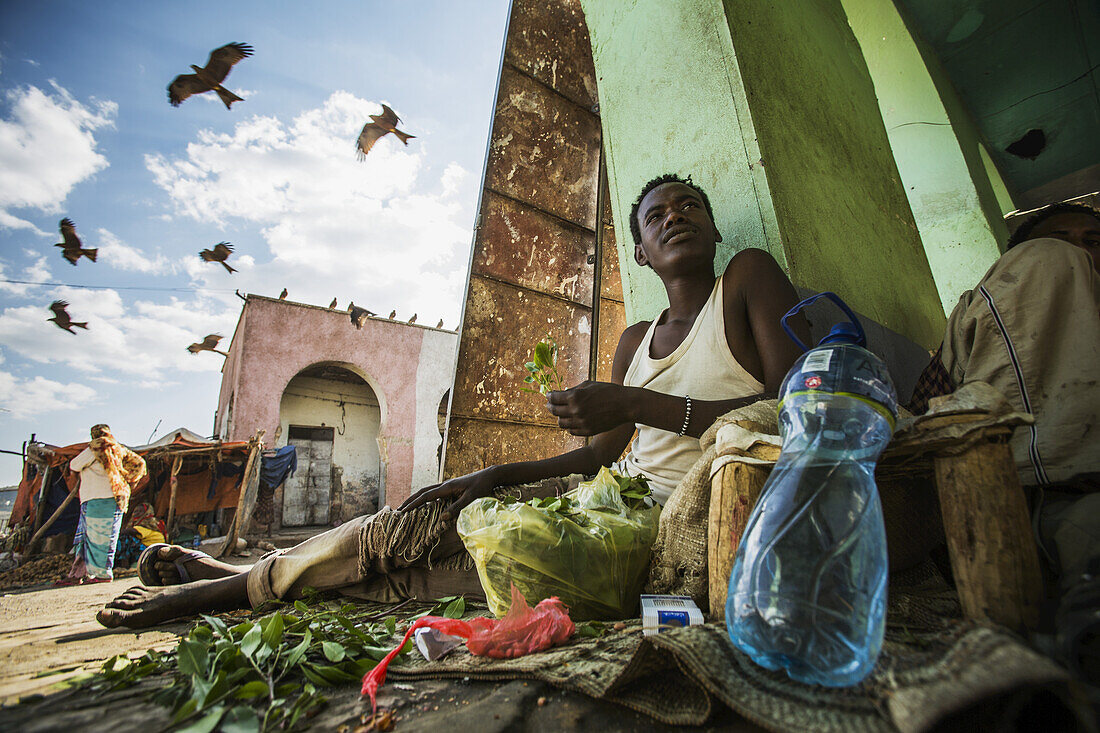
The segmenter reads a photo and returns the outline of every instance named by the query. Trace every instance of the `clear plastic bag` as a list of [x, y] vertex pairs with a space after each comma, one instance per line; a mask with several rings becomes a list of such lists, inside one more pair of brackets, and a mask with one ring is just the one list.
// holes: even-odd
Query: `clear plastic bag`
[[490, 498], [476, 500], [461, 512], [456, 526], [468, 552], [472, 555], [492, 613], [502, 617], [511, 605], [511, 585], [515, 585], [530, 603], [557, 595], [568, 608], [573, 620], [627, 618], [636, 615], [639, 595], [649, 563], [651, 546], [656, 536], [660, 507], [638, 500], [624, 501], [616, 476], [605, 467], [593, 480], [581, 484], [558, 500], [532, 503], [503, 502]]

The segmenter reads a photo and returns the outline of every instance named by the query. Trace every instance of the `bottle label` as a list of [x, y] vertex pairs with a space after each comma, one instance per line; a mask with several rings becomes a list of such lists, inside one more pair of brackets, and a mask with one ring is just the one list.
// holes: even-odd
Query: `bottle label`
[[805, 359], [802, 365], [802, 372], [828, 372], [832, 358], [833, 353], [833, 349], [821, 349], [810, 352]]

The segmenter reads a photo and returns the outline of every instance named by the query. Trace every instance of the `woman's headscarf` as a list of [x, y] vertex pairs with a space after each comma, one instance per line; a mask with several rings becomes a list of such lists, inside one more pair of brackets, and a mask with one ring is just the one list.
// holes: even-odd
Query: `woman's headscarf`
[[127, 511], [131, 489], [146, 473], [146, 465], [144, 459], [132, 451], [118, 443], [105, 423], [91, 427], [92, 440], [89, 445], [107, 474], [113, 494], [119, 507], [123, 512]]

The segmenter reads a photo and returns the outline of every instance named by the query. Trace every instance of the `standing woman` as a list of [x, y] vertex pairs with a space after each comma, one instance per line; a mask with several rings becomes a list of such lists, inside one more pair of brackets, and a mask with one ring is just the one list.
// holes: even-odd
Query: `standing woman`
[[67, 584], [107, 582], [113, 579], [114, 557], [123, 517], [127, 509], [131, 490], [146, 473], [146, 465], [144, 459], [116, 441], [107, 425], [99, 424], [91, 427], [91, 443], [69, 463], [70, 469], [80, 473], [79, 498], [81, 503], [80, 516], [73, 547], [75, 557]]

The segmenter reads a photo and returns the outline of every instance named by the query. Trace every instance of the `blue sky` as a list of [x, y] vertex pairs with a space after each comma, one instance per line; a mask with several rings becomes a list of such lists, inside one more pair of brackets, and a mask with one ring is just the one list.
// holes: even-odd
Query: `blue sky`
[[[181, 425], [205, 435], [212, 429], [222, 358], [209, 352], [191, 356], [184, 347], [212, 332], [230, 337], [241, 308], [233, 289], [275, 296], [286, 286], [291, 300], [322, 305], [352, 301], [379, 312], [457, 327], [507, 11], [506, 0], [451, 2], [90, 2], [37, 0], [30, 3], [0, 2], [0, 448], [16, 451], [32, 432], [47, 443], [64, 444], [85, 440], [90, 425], [107, 421], [122, 441], [136, 445]], [[175, 109], [166, 100], [166, 86], [175, 76], [205, 63], [211, 50], [231, 41], [249, 42], [256, 54], [236, 65], [224, 85], [246, 99], [227, 111], [212, 93], [191, 98]], [[353, 147], [360, 128], [383, 101], [395, 109], [414, 138], [406, 148], [388, 135], [359, 163]], [[58, 220], [71, 217], [86, 247], [99, 247], [99, 261], [72, 266], [60, 257]], [[73, 319], [90, 323], [74, 337], [46, 321], [52, 300], [67, 299]], [[197, 258], [198, 251], [225, 239], [233, 243], [235, 274]], [[18, 482], [20, 460], [0, 453], [0, 487]], [[25, 285], [11, 280], [65, 285]]]

